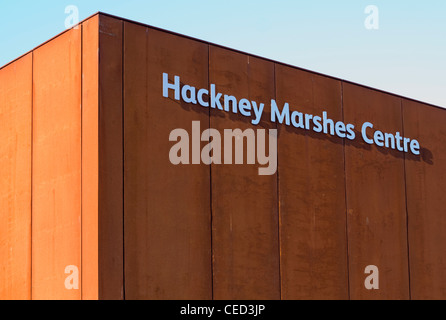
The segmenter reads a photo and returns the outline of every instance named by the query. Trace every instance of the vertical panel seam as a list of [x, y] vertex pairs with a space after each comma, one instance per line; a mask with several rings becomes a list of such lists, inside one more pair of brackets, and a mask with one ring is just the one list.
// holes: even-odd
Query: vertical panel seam
[[33, 121], [34, 115], [34, 49], [31, 53], [31, 152], [31, 177], [30, 181], [31, 197], [30, 201], [31, 205], [30, 216], [30, 256], [30, 300], [34, 299], [32, 295], [33, 279], [33, 253], [32, 255], [33, 249], [33, 231], [32, 233], [33, 225], [33, 136], [34, 138], [33, 132], [34, 128], [33, 124], [34, 120]]
[[80, 164], [81, 170], [80, 175], [81, 181], [80, 190], [81, 188], [80, 197], [80, 209], [81, 213], [80, 222], [80, 272], [81, 279], [80, 294], [80, 300], [83, 300], [83, 80], [84, 76], [83, 61], [83, 24], [80, 25], [81, 37], [81, 73], [80, 96], [81, 109], [80, 120], [80, 143]]
[[[210, 189], [210, 236], [211, 256], [210, 254], [211, 262], [211, 300], [214, 300], [214, 259], [213, 236], [213, 208], [212, 185], [212, 162], [209, 167], [210, 175], [209, 177]], [[208, 91], [210, 87], [210, 69], [211, 61], [210, 46], [207, 42], [208, 52]], [[208, 121], [209, 129], [211, 126], [211, 108], [209, 108], [208, 117]]]
[[[281, 225], [280, 202], [280, 194], [279, 171], [279, 144], [277, 144], [276, 157], [277, 168], [276, 177], [276, 188], [277, 214], [278, 244], [278, 250], [279, 284], [279, 299], [281, 300], [283, 299], [282, 292], [282, 280], [281, 257]], [[276, 71], [276, 63], [274, 63], [274, 97], [277, 101]], [[277, 123], [275, 123], [276, 128], [277, 132], [277, 139], [279, 136], [279, 128]]]
[[124, 136], [125, 132], [124, 111], [124, 105], [125, 101], [124, 97], [125, 91], [124, 85], [125, 57], [125, 24], [123, 20], [120, 20], [122, 25], [122, 29], [121, 58], [121, 100], [121, 122], [122, 128], [121, 126], [122, 152], [122, 251], [122, 282], [122, 286], [123, 290], [122, 297], [125, 301], [125, 216], [125, 208], [124, 203], [125, 199], [124, 195], [125, 189], [125, 185], [124, 181], [125, 177], [125, 171], [124, 173], [125, 165], [124, 166], [125, 158], [125, 149]]
[[95, 187], [96, 189], [97, 205], [96, 209], [97, 229], [97, 239], [96, 237], [97, 245], [97, 269], [94, 271], [97, 272], [97, 289], [94, 291], [97, 295], [97, 300], [100, 300], [100, 263], [99, 265], [100, 249], [99, 239], [100, 235], [99, 216], [100, 211], [99, 208], [100, 204], [99, 199], [99, 185], [100, 181], [99, 177], [100, 175], [99, 171], [100, 149], [100, 139], [99, 141], [100, 133], [100, 75], [100, 19], [101, 15], [98, 15], [97, 24], [97, 47], [95, 51], [96, 56], [97, 60], [96, 70], [97, 74], [97, 87], [95, 88], [97, 96], [96, 114], [97, 118], [97, 128], [96, 135], [95, 139], [97, 139], [96, 152], [97, 159], [96, 165], [97, 183]]
[[[345, 201], [345, 222], [346, 248], [347, 270], [347, 287], [348, 299], [351, 300], [350, 283], [350, 269], [349, 246], [349, 241], [348, 218], [348, 203], [347, 188], [346, 165], [346, 142], [344, 138], [343, 145], [343, 154], [344, 176], [344, 187], [345, 195], [344, 193]], [[342, 120], [345, 124], [344, 101], [344, 83], [345, 82], [341, 81], [341, 106]]]
[[[411, 279], [410, 258], [410, 254], [409, 231], [409, 221], [407, 191], [407, 184], [406, 157], [406, 153], [403, 153], [403, 160], [404, 176], [404, 180], [405, 202], [406, 224], [406, 234], [407, 252], [408, 274], [409, 300], [412, 300], [411, 283]], [[403, 99], [400, 99], [401, 116], [402, 126], [402, 134], [403, 138], [405, 136], [404, 123]]]
[[97, 56], [97, 120], [97, 251], [97, 260], [98, 266], [97, 270], [98, 274], [97, 293], [98, 300], [101, 300], [102, 296], [101, 287], [101, 248], [101, 243], [100, 239], [101, 235], [100, 221], [101, 213], [100, 188], [101, 187], [100, 170], [100, 164], [102, 156], [100, 151], [101, 149], [101, 118], [100, 120], [101, 115], [100, 111], [101, 107], [101, 31], [101, 16], [99, 13], [98, 17], [98, 21]]

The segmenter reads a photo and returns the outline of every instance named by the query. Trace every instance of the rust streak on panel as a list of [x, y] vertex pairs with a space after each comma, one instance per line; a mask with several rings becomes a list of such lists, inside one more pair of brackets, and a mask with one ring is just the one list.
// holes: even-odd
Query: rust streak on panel
[[30, 299], [31, 285], [31, 129], [32, 107], [32, 52], [0, 70], [0, 194], [0, 300], [21, 300]]
[[98, 54], [99, 42], [99, 16], [94, 16], [82, 24], [83, 39], [82, 50], [82, 167], [82, 300], [98, 300], [98, 295], [98, 187], [98, 115], [98, 82], [99, 58]]
[[122, 126], [123, 120], [122, 107], [122, 64], [123, 22], [100, 14], [99, 19], [99, 135], [98, 157], [99, 171], [98, 183], [99, 187], [98, 196], [98, 218], [99, 228], [98, 233], [99, 241], [99, 260], [98, 264], [99, 272], [99, 299], [112, 300], [124, 299], [123, 242], [123, 134]]
[[207, 128], [209, 120], [208, 110], [195, 105], [184, 104], [175, 100], [171, 89], [168, 98], [163, 97], [162, 84], [163, 72], [169, 73], [169, 81], [173, 83], [175, 74], [180, 76], [182, 82], [201, 88], [208, 88], [208, 49], [207, 45], [130, 23], [125, 23], [125, 73], [124, 77], [125, 105], [125, 179], [125, 279], [126, 299], [210, 299], [212, 295], [211, 273], [209, 167], [202, 165], [172, 165], [169, 160], [169, 151], [174, 142], [169, 142], [170, 132], [178, 127], [191, 133], [192, 120], [200, 121], [201, 128]]
[[[346, 146], [346, 173], [350, 277], [351, 299], [409, 299], [409, 287], [406, 216], [404, 173], [404, 154], [394, 150], [367, 144], [363, 141], [361, 134], [361, 128], [364, 122], [370, 122], [374, 125], [374, 129], [368, 129], [369, 137], [373, 139], [374, 130], [379, 130], [386, 133], [402, 132], [401, 100], [397, 97], [363, 88], [355, 85], [344, 83], [344, 116], [347, 123], [355, 124], [357, 137], [354, 142], [350, 143]], [[365, 268], [370, 265], [379, 267], [379, 290], [366, 290], [364, 283], [366, 277]]]
[[[285, 300], [304, 299], [348, 299], [347, 253], [344, 176], [343, 147], [343, 139], [328, 134], [313, 132], [313, 120], [308, 121], [309, 130], [304, 116], [302, 124], [305, 128], [296, 128], [292, 125], [279, 124], [279, 153], [281, 240], [282, 295]], [[296, 69], [276, 64], [276, 86], [278, 110], [283, 110], [284, 103], [289, 103], [290, 113], [296, 111], [305, 114], [322, 117], [322, 112], [326, 111], [329, 118], [335, 122], [342, 121], [341, 94], [341, 82]]]
[[65, 286], [66, 276], [65, 271], [67, 266], [75, 266], [81, 272], [81, 128], [81, 28], [71, 30], [34, 51], [34, 63], [33, 132], [33, 161], [32, 248], [32, 299], [80, 299], [80, 289], [67, 290]]
[[[213, 164], [212, 169], [213, 258], [214, 264], [214, 299], [280, 299], [278, 232], [277, 188], [277, 174], [261, 176], [258, 171], [259, 165], [247, 164], [246, 149], [246, 139], [244, 139], [244, 164]], [[274, 64], [217, 47], [211, 45], [209, 70], [211, 83], [216, 85], [216, 92], [234, 96], [238, 101], [244, 98], [265, 105], [264, 116], [259, 126], [251, 125], [251, 119], [232, 111], [227, 112], [216, 109], [211, 109], [210, 127], [217, 129], [220, 133], [223, 145], [225, 129], [276, 129], [268, 120], [270, 100], [274, 97]], [[224, 152], [229, 151], [222, 148], [222, 161], [224, 161]], [[235, 147], [233, 143], [232, 152], [234, 163]], [[269, 143], [268, 132], [266, 132], [266, 145]], [[259, 138], [255, 130], [255, 138]]]
[[411, 292], [412, 299], [446, 299], [446, 275], [445, 271], [446, 265], [446, 220], [445, 216], [446, 164], [446, 151], [445, 147], [446, 135], [446, 112], [440, 109], [429, 107], [423, 104], [403, 99], [404, 128], [405, 136], [418, 140], [421, 146], [421, 155], [417, 156], [410, 154], [406, 155], [406, 176], [410, 258]]

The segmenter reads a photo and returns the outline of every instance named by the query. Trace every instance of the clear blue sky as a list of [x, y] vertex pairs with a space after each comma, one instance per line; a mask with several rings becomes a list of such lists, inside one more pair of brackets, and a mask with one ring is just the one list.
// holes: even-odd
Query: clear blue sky
[[[0, 67], [64, 30], [66, 5], [77, 5], [81, 20], [96, 12], [101, 11], [152, 25], [308, 69], [446, 107], [446, 0], [415, 1], [409, 0], [269, 0], [227, 0], [223, 1], [137, 0], [118, 1], [112, 0], [58, 0], [24, 1], [0, 0]], [[364, 11], [367, 5], [376, 5], [379, 10], [379, 30], [368, 30], [363, 23], [368, 16]]]

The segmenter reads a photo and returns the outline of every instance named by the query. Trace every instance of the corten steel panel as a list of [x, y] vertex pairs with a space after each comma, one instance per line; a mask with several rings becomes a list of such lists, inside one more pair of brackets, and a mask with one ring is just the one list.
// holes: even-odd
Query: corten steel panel
[[98, 201], [99, 237], [99, 299], [124, 299], [123, 242], [123, 117], [122, 104], [123, 96], [122, 78], [123, 76], [122, 65], [123, 21], [100, 15], [99, 20], [99, 149], [99, 175], [98, 179], [99, 189]]
[[410, 266], [410, 273], [411, 295], [412, 299], [446, 299], [446, 277], [445, 273], [446, 263], [446, 237], [445, 198], [444, 194], [446, 189], [446, 151], [445, 147], [446, 135], [446, 111], [403, 99], [404, 129], [405, 136], [416, 139], [421, 143], [421, 156], [405, 155], [407, 199]]
[[125, 130], [124, 134], [125, 166], [124, 180], [125, 234], [125, 285], [126, 299], [208, 299], [212, 298], [210, 207], [210, 171], [207, 165], [172, 165], [169, 159], [169, 150], [176, 142], [169, 142], [170, 131], [178, 128], [185, 129], [191, 134], [192, 121], [199, 120], [202, 128], [207, 128], [209, 124], [208, 110], [197, 106], [184, 104], [174, 99], [174, 93], [169, 89], [169, 98], [164, 98], [162, 88], [162, 73], [167, 72], [172, 83], [175, 75], [181, 76], [181, 82], [201, 88], [208, 87], [208, 45], [130, 23], [125, 23], [124, 31], [124, 114]]
[[31, 129], [32, 107], [32, 52], [0, 70], [0, 194], [0, 299], [30, 299], [31, 295]]
[[[286, 127], [283, 123], [279, 128], [279, 189], [280, 211], [281, 267], [282, 299], [348, 299], [348, 276], [347, 253], [345, 197], [344, 166], [344, 143], [343, 139], [294, 127]], [[341, 82], [278, 64], [276, 64], [276, 90], [279, 107], [281, 111], [286, 101], [290, 104], [290, 112], [297, 111], [322, 117], [322, 112], [326, 111], [333, 121], [342, 121]]]
[[[277, 191], [277, 175], [262, 176], [258, 174], [258, 165], [246, 164], [246, 145], [244, 151], [244, 164], [222, 165], [213, 163], [211, 172], [212, 192], [212, 211], [213, 221], [212, 225], [213, 265], [214, 281], [213, 285], [214, 299], [280, 299], [278, 224]], [[269, 115], [269, 103], [274, 97], [274, 64], [263, 60], [217, 47], [211, 45], [209, 65], [210, 83], [215, 84], [217, 92], [234, 96], [239, 100], [243, 98], [265, 104], [265, 114]], [[211, 109], [210, 127], [218, 130], [224, 142], [224, 129], [253, 129], [276, 128], [266, 119], [258, 126], [251, 125], [251, 118], [247, 118], [239, 113], [227, 112], [216, 109]], [[233, 162], [236, 147], [233, 145]], [[269, 144], [268, 131], [266, 135]], [[222, 147], [222, 162], [224, 157]]]
[[34, 51], [33, 78], [33, 120], [32, 211], [32, 299], [81, 299], [80, 290], [69, 290], [65, 289], [66, 267], [72, 265], [77, 267], [81, 274], [81, 28], [68, 31]]
[[99, 56], [98, 58], [99, 38], [99, 16], [96, 16], [86, 21], [82, 25], [82, 74], [83, 78], [82, 89], [82, 299], [90, 300], [98, 299], [98, 205], [98, 115], [98, 88], [99, 81], [98, 76]]
[[[402, 132], [401, 98], [375, 91], [351, 84], [343, 83], [344, 117], [346, 123], [354, 123], [357, 136], [353, 143], [348, 143], [345, 150], [346, 164], [347, 205], [349, 257], [350, 294], [352, 299], [409, 299], [409, 293], [408, 256], [405, 193], [404, 158], [403, 153], [388, 149], [366, 144], [361, 137], [361, 127], [364, 122], [370, 122], [374, 124], [374, 129], [370, 130], [370, 137], [377, 130], [388, 133]], [[366, 290], [364, 283], [366, 277], [365, 268], [370, 265], [376, 265], [379, 269], [379, 290]]]

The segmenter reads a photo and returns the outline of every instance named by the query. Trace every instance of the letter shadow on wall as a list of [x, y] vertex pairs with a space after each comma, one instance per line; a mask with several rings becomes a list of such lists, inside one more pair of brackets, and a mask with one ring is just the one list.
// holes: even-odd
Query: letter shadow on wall
[[[407, 153], [401, 152], [395, 149], [380, 147], [374, 144], [370, 145], [364, 142], [361, 136], [361, 132], [354, 128], [355, 136], [356, 136], [354, 140], [350, 140], [346, 138], [341, 138], [327, 134], [314, 132], [313, 130], [308, 130], [297, 128], [283, 124], [274, 123], [270, 121], [272, 112], [264, 111], [260, 122], [257, 126], [251, 125], [251, 118], [245, 117], [239, 113], [235, 114], [231, 111], [227, 112], [223, 110], [214, 109], [217, 111], [212, 113], [212, 117], [228, 118], [233, 121], [240, 121], [252, 126], [253, 128], [278, 129], [278, 139], [280, 139], [281, 130], [285, 130], [290, 133], [305, 136], [311, 139], [320, 140], [327, 140], [335, 144], [349, 146], [356, 148], [370, 151], [373, 147], [380, 153], [400, 159], [405, 159], [410, 161], [423, 162], [429, 165], [434, 165], [434, 158], [433, 154], [429, 149], [421, 147], [420, 150], [420, 155], [415, 155], [409, 152]], [[183, 100], [178, 101], [169, 98], [186, 111], [210, 115], [210, 107], [203, 107], [198, 104], [197, 105], [184, 102]], [[204, 97], [204, 102], [209, 102], [209, 97]], [[373, 139], [373, 137], [368, 134], [369, 139]], [[184, 83], [181, 83], [181, 87], [183, 87]]]
[[[434, 165], [434, 158], [433, 154], [429, 149], [421, 147], [420, 150], [420, 155], [415, 155], [409, 152], [407, 153], [402, 152], [390, 148], [380, 147], [374, 144], [370, 145], [363, 141], [360, 130], [359, 132], [355, 127], [354, 131], [356, 136], [354, 140], [350, 140], [346, 138], [340, 138], [329, 134], [319, 133], [310, 130], [298, 129], [291, 126], [279, 125], [279, 127], [286, 127], [284, 129], [288, 132], [300, 135], [303, 135], [312, 139], [323, 140], [327, 140], [335, 144], [348, 146], [369, 151], [375, 149], [382, 154], [400, 159], [405, 159], [410, 161], [423, 162], [429, 165]], [[278, 137], [280, 140], [280, 134], [281, 130], [279, 128]], [[367, 135], [370, 139], [374, 138], [368, 134]]]

